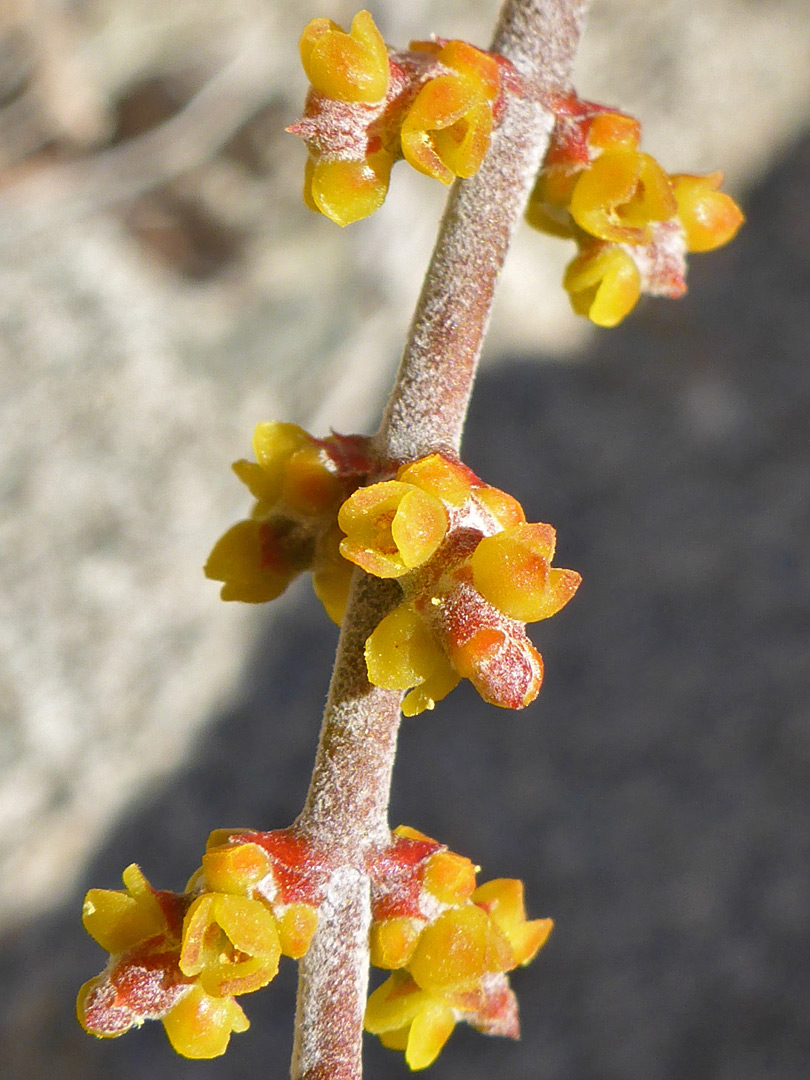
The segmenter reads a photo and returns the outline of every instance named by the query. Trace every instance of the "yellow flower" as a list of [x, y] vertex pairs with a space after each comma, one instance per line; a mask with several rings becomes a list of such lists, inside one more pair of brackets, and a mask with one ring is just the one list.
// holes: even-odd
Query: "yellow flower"
[[298, 574], [311, 568], [315, 591], [331, 618], [339, 623], [343, 615], [352, 570], [338, 551], [341, 535], [336, 523], [339, 504], [357, 487], [367, 466], [366, 439], [359, 436], [346, 437], [334, 434], [323, 440], [315, 439], [296, 425], [283, 423], [263, 423], [256, 426], [252, 440], [256, 462], [241, 460], [233, 465], [234, 472], [256, 499], [249, 518], [231, 527], [215, 544], [203, 569], [207, 577], [222, 582], [222, 599], [260, 604], [280, 596]]
[[347, 535], [340, 545], [341, 554], [347, 559], [378, 577], [397, 578], [422, 565], [433, 555], [447, 531], [448, 519], [441, 501], [413, 484], [392, 480], [359, 489], [342, 505], [338, 515], [338, 524]]
[[722, 182], [723, 176], [720, 171], [704, 176], [680, 174], [670, 176], [678, 209], [678, 218], [686, 234], [687, 250], [691, 252], [709, 251], [728, 243], [735, 236], [745, 219], [741, 210], [730, 196], [717, 190]]
[[648, 243], [652, 236], [650, 224], [655, 221], [663, 221], [675, 216], [677, 205], [667, 176], [652, 156], [634, 150], [618, 149], [603, 152], [588, 168], [582, 171], [572, 192], [569, 209], [574, 222], [585, 232], [602, 240], [633, 244]]
[[550, 567], [550, 562], [554, 554], [556, 533], [550, 525], [521, 523], [482, 539], [472, 555], [471, 562], [475, 587], [482, 595], [507, 616], [522, 622], [531, 622], [550, 617], [560, 610], [573, 596], [581, 581], [580, 575], [574, 571]]
[[[427, 889], [431, 865], [446, 886], [453, 883], [443, 894], [448, 906], [425, 919], [406, 915], [375, 921], [372, 930], [372, 954], [375, 963], [393, 970], [391, 976], [369, 997], [365, 1018], [365, 1029], [379, 1036], [386, 1047], [405, 1051], [406, 1063], [413, 1069], [425, 1068], [434, 1061], [459, 1019], [486, 1033], [518, 1037], [519, 1031], [516, 1003], [505, 973], [532, 960], [553, 928], [550, 919], [526, 921], [522, 882], [512, 879], [496, 879], [473, 890], [475, 867], [450, 851], [442, 850], [429, 855], [420, 888]], [[413, 890], [415, 868], [412, 859], [420, 853], [419, 841], [435, 843], [412, 829], [399, 826], [394, 835], [416, 841], [416, 849], [403, 848], [401, 878], [387, 876], [381, 884], [383, 910], [405, 911], [420, 900]], [[391, 858], [396, 861], [397, 844], [392, 845]], [[381, 903], [372, 899], [372, 912]], [[432, 892], [434, 905], [439, 897]]]
[[416, 715], [426, 709], [431, 709], [457, 685], [461, 677], [454, 669], [445, 653], [428, 626], [411, 605], [403, 603], [383, 619], [366, 641], [365, 654], [369, 680], [372, 684], [388, 689], [412, 689], [401, 704], [405, 716]]
[[193, 901], [184, 921], [179, 967], [184, 975], [198, 978], [199, 983], [206, 992], [218, 997], [247, 993], [266, 985], [276, 976], [281, 950], [275, 920], [271, 911], [260, 901], [232, 894], [207, 892]]
[[563, 607], [579, 586], [580, 578], [575, 572], [551, 567], [555, 534], [550, 525], [526, 523], [520, 503], [505, 493], [482, 483], [467, 467], [438, 453], [400, 467], [396, 479], [357, 490], [341, 508], [337, 520], [348, 535], [339, 548], [343, 556], [379, 577], [399, 578], [406, 599], [380, 622], [367, 640], [365, 652], [369, 681], [387, 689], [411, 690], [401, 705], [406, 717], [431, 708], [463, 678], [469, 678], [486, 701], [508, 708], [522, 708], [535, 698], [542, 682], [542, 661], [519, 623], [548, 617]]
[[389, 53], [368, 11], [356, 15], [348, 34], [328, 18], [315, 19], [305, 28], [300, 45], [301, 61], [311, 84], [303, 119], [286, 130], [303, 138], [309, 150], [304, 183], [304, 203], [343, 226], [368, 216], [380, 206], [386, 195], [393, 163], [403, 157], [415, 168], [448, 184], [457, 176], [467, 177], [475, 174], [487, 152], [501, 91], [501, 73], [509, 68], [507, 62], [461, 41], [411, 43], [409, 50]]
[[345, 33], [337, 24], [326, 18], [314, 18], [303, 31], [299, 46], [302, 65], [313, 88], [317, 93], [346, 102], [374, 104], [385, 98], [389, 80], [389, 64], [386, 46], [369, 12], [363, 9], [354, 17], [349, 34]]
[[616, 326], [632, 309], [642, 293], [676, 298], [686, 292], [686, 251], [708, 251], [731, 240], [745, 219], [731, 197], [717, 190], [723, 175], [717, 172], [707, 176], [667, 175], [653, 157], [638, 150], [640, 129], [635, 119], [568, 98], [562, 103], [548, 152], [529, 201], [526, 216], [532, 226], [553, 236], [575, 239], [581, 251], [569, 266], [563, 279], [574, 310], [602, 327]]
[[577, 314], [585, 315], [598, 326], [611, 327], [618, 325], [633, 308], [641, 295], [641, 278], [636, 263], [625, 249], [615, 245], [597, 245], [587, 247], [571, 262], [566, 270], [563, 281], [565, 289], [569, 292], [572, 306]]

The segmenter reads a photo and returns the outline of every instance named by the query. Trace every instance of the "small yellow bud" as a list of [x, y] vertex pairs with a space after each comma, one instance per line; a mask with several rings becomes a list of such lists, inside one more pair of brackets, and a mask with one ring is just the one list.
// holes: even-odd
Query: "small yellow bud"
[[722, 182], [723, 174], [719, 171], [705, 176], [673, 175], [671, 179], [677, 204], [677, 214], [686, 235], [687, 250], [691, 252], [710, 251], [727, 243], [735, 236], [745, 219], [741, 210], [730, 196], [717, 190]]
[[448, 525], [447, 514], [440, 500], [415, 486], [395, 480], [376, 484], [358, 490], [341, 506], [337, 523], [347, 535], [340, 546], [342, 556], [378, 577], [391, 578], [400, 577], [428, 560], [444, 538]]
[[299, 903], [289, 905], [278, 917], [278, 931], [282, 955], [297, 959], [301, 958], [308, 950], [317, 927], [318, 919], [317, 909], [307, 904]]
[[627, 252], [615, 245], [599, 245], [586, 249], [569, 264], [564, 276], [563, 283], [570, 296], [572, 307], [577, 314], [584, 315], [597, 325], [604, 327], [612, 327], [620, 323], [636, 304], [641, 293], [641, 278], [636, 264]]
[[574, 571], [552, 568], [549, 564], [554, 552], [555, 532], [551, 526], [539, 523], [521, 523], [481, 540], [471, 559], [475, 586], [487, 600], [509, 617], [524, 622], [538, 621], [554, 615], [570, 600], [581, 581], [580, 575]]
[[441, 851], [432, 856], [429, 860], [425, 871], [424, 888], [443, 903], [458, 904], [467, 899], [475, 889], [476, 868], [470, 859], [450, 851]]
[[388, 919], [372, 925], [370, 940], [370, 948], [371, 962], [374, 966], [390, 970], [402, 968], [408, 963], [424, 926], [424, 920], [403, 916]]
[[164, 1028], [174, 1050], [184, 1057], [195, 1059], [208, 1059], [221, 1056], [227, 1048], [232, 1032], [240, 1033], [248, 1029], [249, 1022], [242, 1009], [232, 997], [210, 996], [200, 985], [194, 985], [163, 1019]]
[[206, 888], [212, 892], [245, 894], [267, 875], [270, 869], [270, 861], [268, 855], [259, 845], [251, 843], [229, 844], [208, 850], [202, 859], [202, 867]]
[[328, 18], [313, 19], [304, 30], [299, 45], [302, 64], [315, 92], [346, 102], [374, 104], [382, 100], [387, 92], [389, 79], [389, 66], [386, 46], [369, 12], [364, 10], [355, 16], [348, 34]]
[[670, 219], [677, 213], [677, 203], [667, 176], [652, 156], [633, 150], [618, 149], [604, 152], [581, 172], [571, 195], [570, 213], [577, 225], [587, 233], [602, 240], [633, 244], [647, 243], [651, 239], [650, 222]]

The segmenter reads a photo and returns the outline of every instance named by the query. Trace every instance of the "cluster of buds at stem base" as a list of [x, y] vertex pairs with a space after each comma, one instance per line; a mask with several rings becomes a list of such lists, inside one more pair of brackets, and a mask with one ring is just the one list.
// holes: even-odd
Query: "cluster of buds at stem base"
[[[287, 130], [304, 138], [309, 150], [303, 195], [308, 206], [343, 226], [375, 212], [386, 197], [392, 165], [402, 157], [417, 170], [445, 183], [475, 175], [488, 150], [491, 133], [501, 120], [507, 94], [526, 95], [530, 89], [506, 59], [458, 40], [413, 41], [405, 52], [387, 49], [368, 11], [358, 12], [348, 33], [327, 18], [314, 19], [305, 29], [300, 42], [301, 61], [311, 84], [303, 118]], [[567, 268], [563, 282], [575, 311], [604, 328], [618, 325], [643, 294], [676, 298], [686, 291], [686, 254], [715, 249], [731, 240], [744, 220], [740, 209], [729, 195], [719, 191], [722, 175], [667, 174], [653, 157], [640, 151], [640, 125], [634, 118], [568, 93], [543, 99], [556, 118], [551, 141], [527, 210], [527, 221], [542, 232], [575, 240], [580, 251]]]
[[497, 879], [476, 887], [476, 867], [468, 860], [412, 828], [401, 826], [394, 832], [392, 845], [376, 860], [373, 873], [371, 963], [392, 973], [370, 996], [366, 1010], [365, 1027], [389, 1048], [404, 1051], [407, 1064], [413, 1069], [422, 1069], [433, 1063], [458, 1021], [465, 1021], [483, 1033], [518, 1038], [519, 1030], [517, 1004], [505, 973], [530, 962], [548, 937], [552, 927], [551, 919], [526, 921], [522, 883], [514, 879]]
[[543, 661], [526, 634], [525, 623], [550, 618], [568, 602], [581, 582], [578, 572], [551, 566], [557, 536], [550, 524], [528, 523], [517, 500], [480, 480], [467, 466], [440, 452], [398, 467], [392, 479], [362, 486], [371, 468], [369, 441], [363, 437], [334, 435], [319, 441], [291, 424], [259, 424], [253, 437], [257, 462], [239, 461], [233, 468], [257, 500], [250, 517], [228, 530], [215, 546], [204, 569], [209, 577], [223, 581], [222, 598], [255, 602], [273, 599], [301, 570], [312, 569], [315, 590], [333, 621], [341, 622], [354, 565], [377, 577], [398, 580], [404, 599], [370, 634], [365, 651], [369, 682], [382, 688], [409, 691], [402, 704], [406, 716], [430, 709], [463, 678], [468, 678], [486, 701], [509, 709], [523, 708], [537, 697], [543, 678]]
[[[201, 865], [182, 894], [154, 889], [135, 864], [123, 871], [125, 891], [91, 889], [84, 902], [84, 928], [111, 955], [106, 970], [80, 988], [77, 1005], [79, 1020], [87, 1032], [111, 1039], [150, 1019], [161, 1019], [174, 1050], [189, 1058], [212, 1058], [225, 1052], [232, 1033], [245, 1031], [250, 1024], [236, 997], [264, 988], [276, 976], [281, 955], [299, 960], [309, 949], [335, 864], [332, 856], [290, 829], [270, 832], [220, 830], [212, 833]], [[526, 921], [521, 881], [501, 878], [476, 887], [476, 866], [413, 828], [400, 827], [390, 836], [390, 843], [368, 854], [365, 869], [371, 884], [372, 922], [369, 944], [371, 963], [392, 973], [369, 998], [364, 1025], [390, 1047], [403, 1050], [411, 1069], [424, 1068], [434, 1060], [458, 1021], [465, 1021], [485, 1033], [518, 1037], [518, 1008], [505, 973], [532, 960], [551, 930], [551, 919]]]
[[84, 900], [83, 919], [86, 930], [111, 956], [104, 972], [81, 987], [77, 1003], [78, 1018], [87, 1032], [103, 1037], [116, 1037], [152, 1018], [161, 1020], [174, 1050], [189, 1058], [212, 1058], [224, 1053], [232, 1033], [245, 1031], [250, 1024], [236, 997], [262, 988], [276, 976], [282, 954], [297, 960], [306, 953], [316, 929], [326, 869], [313, 858], [307, 844], [288, 830], [269, 833], [219, 831], [212, 833], [201, 866], [181, 894], [153, 888], [135, 864], [123, 871], [124, 891], [91, 889]]
[[228, 530], [215, 545], [204, 568], [208, 577], [223, 582], [222, 599], [256, 603], [276, 599], [303, 570], [312, 570], [314, 590], [330, 616], [338, 625], [343, 617], [352, 570], [340, 555], [337, 512], [342, 502], [362, 481], [369, 468], [368, 441], [365, 437], [332, 435], [319, 441], [296, 425], [285, 423], [260, 423], [254, 431], [253, 444], [256, 461], [239, 460], [232, 469], [256, 499], [251, 515]]
[[399, 468], [394, 479], [358, 489], [342, 506], [337, 520], [346, 537], [339, 546], [342, 554], [374, 576], [397, 579], [403, 591], [403, 602], [381, 621], [365, 644], [369, 682], [388, 689], [410, 690], [401, 707], [410, 716], [431, 708], [463, 678], [468, 678], [486, 701], [509, 709], [523, 708], [537, 697], [543, 678], [543, 660], [526, 635], [525, 623], [553, 616], [571, 599], [581, 580], [577, 572], [551, 566], [555, 545], [555, 531], [549, 524], [527, 523], [521, 505], [506, 493], [483, 483], [468, 467], [438, 452]]
[[581, 100], [572, 95], [555, 102], [556, 121], [550, 146], [527, 209], [527, 221], [542, 232], [575, 240], [580, 252], [566, 269], [563, 282], [575, 311], [603, 327], [616, 326], [632, 309], [642, 294], [678, 298], [686, 291], [686, 253], [709, 251], [730, 242], [743, 222], [743, 214], [730, 196], [718, 190], [723, 176], [718, 172], [703, 176], [680, 174], [668, 175], [653, 157], [639, 150], [640, 126], [634, 118]]
[[413, 168], [448, 185], [457, 177], [473, 176], [488, 150], [491, 132], [499, 120], [504, 85], [517, 77], [508, 61], [459, 40], [412, 41], [408, 50], [389, 52], [369, 12], [361, 11], [353, 19], [349, 33], [327, 18], [314, 19], [306, 26], [300, 41], [301, 62], [311, 84], [303, 118], [287, 130], [305, 139], [309, 152], [303, 195], [307, 205], [342, 226], [369, 216], [385, 201], [392, 165], [403, 157]]

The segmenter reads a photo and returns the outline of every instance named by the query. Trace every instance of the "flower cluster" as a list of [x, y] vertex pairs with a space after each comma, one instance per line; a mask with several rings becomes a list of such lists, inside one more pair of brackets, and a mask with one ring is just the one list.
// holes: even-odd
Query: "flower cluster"
[[504, 707], [523, 708], [539, 693], [543, 672], [542, 659], [526, 635], [525, 623], [551, 617], [569, 601], [581, 581], [578, 572], [552, 567], [556, 533], [549, 524], [527, 523], [521, 505], [508, 494], [485, 484], [466, 466], [438, 453], [399, 468], [395, 478], [358, 489], [341, 507], [337, 523], [346, 535], [339, 547], [343, 556], [376, 577], [397, 578], [404, 594], [403, 602], [381, 621], [365, 645], [369, 682], [388, 689], [411, 690], [402, 703], [405, 716], [420, 713], [448, 694], [463, 676], [470, 679], [485, 701]]
[[182, 894], [154, 889], [134, 863], [123, 872], [125, 891], [91, 889], [84, 900], [83, 919], [86, 930], [111, 955], [106, 970], [81, 988], [76, 1006], [84, 1030], [101, 1037], [115, 1037], [148, 1019], [161, 1019], [174, 1050], [189, 1058], [210, 1058], [223, 1054], [232, 1033], [245, 1031], [250, 1023], [235, 997], [265, 987], [276, 975], [281, 954], [297, 959], [306, 953], [316, 928], [323, 881], [323, 868], [313, 864], [305, 844], [288, 831], [265, 833], [231, 833], [222, 830], [212, 833], [201, 865]]
[[395, 830], [392, 845], [378, 858], [373, 868], [371, 962], [393, 974], [369, 996], [364, 1026], [389, 1048], [402, 1050], [411, 1069], [423, 1069], [435, 1060], [459, 1019], [485, 1033], [519, 1037], [517, 1005], [505, 973], [532, 960], [553, 928], [551, 919], [526, 921], [521, 881], [501, 878], [476, 887], [474, 864], [413, 829], [402, 826]]
[[253, 444], [256, 461], [239, 460], [232, 469], [257, 500], [249, 518], [234, 525], [218, 541], [204, 566], [207, 577], [223, 582], [222, 599], [261, 603], [278, 597], [300, 572], [312, 569], [314, 590], [332, 619], [340, 623], [348, 594], [351, 568], [339, 554], [340, 538], [336, 520], [338, 506], [357, 488], [368, 468], [365, 437], [333, 435], [323, 440], [315, 439], [296, 425], [287, 423], [260, 423], [254, 431]]
[[580, 251], [566, 270], [563, 282], [576, 312], [607, 328], [618, 324], [633, 308], [641, 294], [677, 298], [685, 293], [686, 253], [712, 250], [732, 240], [743, 221], [742, 213], [730, 196], [717, 190], [723, 178], [719, 171], [706, 176], [668, 175], [653, 157], [639, 150], [640, 126], [634, 118], [571, 97], [556, 103], [556, 122], [550, 146], [527, 209], [528, 223], [548, 234], [575, 239]]
[[348, 34], [328, 18], [313, 19], [306, 27], [300, 41], [301, 62], [311, 85], [302, 119], [287, 130], [304, 138], [309, 150], [303, 195], [307, 205], [342, 226], [371, 215], [385, 201], [392, 165], [403, 156], [415, 169], [448, 185], [456, 177], [469, 177], [477, 171], [489, 146], [490, 134], [498, 119], [503, 85], [515, 76], [508, 61], [458, 40], [413, 41], [406, 52], [388, 51], [370, 14], [363, 10], [355, 16]]
[[[225, 1052], [232, 1033], [245, 1031], [250, 1024], [236, 997], [265, 987], [276, 975], [281, 955], [300, 960], [310, 947], [335, 863], [330, 855], [291, 829], [270, 832], [218, 830], [211, 834], [201, 865], [181, 894], [153, 888], [135, 864], [123, 871], [124, 891], [93, 889], [85, 897], [83, 919], [86, 930], [111, 956], [104, 972], [81, 987], [77, 1003], [78, 1018], [87, 1033], [113, 1038], [150, 1019], [161, 1019], [174, 1050], [189, 1058], [213, 1058]], [[485, 1033], [518, 1037], [517, 1005], [505, 973], [532, 960], [551, 930], [551, 919], [526, 921], [522, 883], [502, 878], [476, 887], [476, 866], [414, 829], [401, 826], [391, 836], [391, 843], [367, 856], [364, 865], [371, 884], [370, 962], [393, 973], [369, 998], [364, 1025], [387, 1046], [404, 1050], [411, 1069], [424, 1068], [434, 1060], [458, 1020], [464, 1020]]]

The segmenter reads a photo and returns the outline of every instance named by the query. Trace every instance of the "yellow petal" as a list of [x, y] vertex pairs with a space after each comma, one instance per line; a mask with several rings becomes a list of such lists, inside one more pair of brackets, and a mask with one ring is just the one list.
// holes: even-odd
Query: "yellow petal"
[[409, 569], [416, 568], [426, 562], [435, 552], [447, 532], [448, 522], [446, 511], [438, 499], [418, 488], [413, 488], [403, 495], [391, 524], [391, 534], [404, 564]]
[[425, 681], [435, 670], [443, 667], [444, 655], [429, 628], [417, 613], [408, 604], [401, 604], [382, 620], [366, 642], [365, 653], [369, 680], [372, 684], [388, 689], [407, 689]]
[[678, 217], [685, 231], [688, 252], [701, 252], [713, 250], [729, 242], [735, 236], [745, 219], [741, 210], [730, 196], [717, 190], [722, 182], [723, 177], [720, 171], [705, 176], [675, 175], [671, 177], [678, 208]]
[[419, 1011], [411, 1025], [406, 1046], [405, 1059], [410, 1068], [415, 1071], [426, 1068], [434, 1062], [452, 1033], [455, 1025], [455, 1018], [452, 1010], [440, 1001], [432, 1000]]
[[569, 292], [572, 306], [577, 313], [586, 316], [597, 325], [608, 328], [619, 324], [636, 304], [641, 292], [641, 278], [636, 264], [627, 252], [614, 245], [607, 245], [583, 251], [567, 268], [563, 280], [564, 287]]
[[464, 901], [474, 892], [476, 869], [472, 861], [465, 857], [450, 851], [441, 851], [432, 856], [427, 863], [424, 879], [424, 888], [440, 901], [449, 904], [458, 904]]
[[220, 1056], [225, 1052], [232, 1032], [246, 1031], [250, 1024], [241, 1007], [230, 997], [215, 997], [208, 994], [199, 986], [193, 986], [162, 1021], [168, 1037], [175, 1051], [185, 1057], [195, 1059], [207, 1059]]
[[562, 608], [573, 595], [581, 580], [579, 573], [550, 568], [549, 561], [554, 551], [554, 531], [551, 526], [540, 523], [523, 523], [481, 540], [471, 559], [475, 587], [491, 603], [509, 617], [526, 623], [550, 617]]
[[417, 985], [431, 993], [441, 995], [445, 993], [472, 988], [487, 974], [507, 970], [513, 965], [513, 956], [507, 940], [502, 933], [492, 922], [485, 911], [474, 905], [447, 910], [424, 929], [409, 964], [409, 970]]
[[387, 193], [393, 159], [388, 153], [382, 151], [363, 160], [340, 160], [318, 159], [313, 165], [310, 186], [311, 201], [318, 210], [341, 227], [370, 216], [383, 204]]

